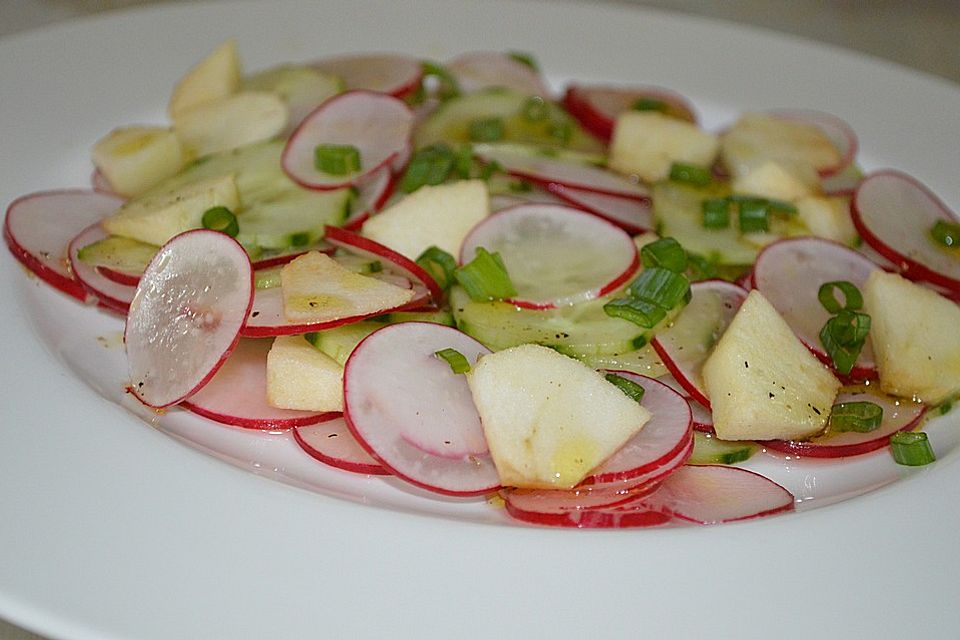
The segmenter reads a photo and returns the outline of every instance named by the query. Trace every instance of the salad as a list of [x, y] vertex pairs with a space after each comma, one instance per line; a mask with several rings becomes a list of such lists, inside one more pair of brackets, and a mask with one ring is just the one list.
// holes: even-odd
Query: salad
[[926, 465], [935, 458], [922, 430], [924, 418], [947, 410], [960, 389], [960, 219], [916, 179], [892, 170], [863, 175], [857, 165], [857, 137], [843, 121], [824, 113], [796, 110], [745, 114], [723, 131], [705, 131], [686, 98], [661, 88], [572, 84], [555, 97], [530, 56], [492, 52], [466, 54], [440, 64], [386, 53], [347, 56], [243, 74], [234, 43], [226, 42], [182, 77], [169, 99], [170, 126], [122, 127], [93, 145], [93, 189], [29, 193], [8, 206], [3, 233], [11, 252], [33, 273], [70, 296], [124, 316], [130, 394], [157, 411], [188, 411], [210, 421], [209, 428], [287, 433], [309, 457], [348, 473], [393, 476], [433, 494], [494, 503], [518, 521], [555, 526], [614, 527], [720, 523], [790, 511], [799, 499], [773, 477], [749, 468], [760, 458], [859, 460], [882, 455], [904, 465]]

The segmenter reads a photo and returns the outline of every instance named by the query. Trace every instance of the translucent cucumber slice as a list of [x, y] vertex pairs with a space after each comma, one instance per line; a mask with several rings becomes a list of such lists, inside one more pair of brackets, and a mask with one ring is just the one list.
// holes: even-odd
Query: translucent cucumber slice
[[132, 239], [119, 236], [109, 236], [78, 249], [77, 255], [78, 259], [96, 268], [106, 268], [128, 274], [135, 274], [138, 278], [160, 248], [155, 245], [145, 243]]
[[278, 94], [288, 106], [289, 114], [288, 134], [312, 111], [329, 98], [343, 91], [345, 86], [344, 81], [334, 75], [322, 72], [312, 67], [304, 65], [282, 65], [261, 71], [244, 78], [242, 84], [244, 90], [266, 91]]
[[723, 464], [730, 465], [747, 460], [759, 450], [759, 446], [751, 442], [735, 442], [721, 440], [710, 434], [694, 431], [694, 450], [687, 464], [703, 465], [716, 464]]

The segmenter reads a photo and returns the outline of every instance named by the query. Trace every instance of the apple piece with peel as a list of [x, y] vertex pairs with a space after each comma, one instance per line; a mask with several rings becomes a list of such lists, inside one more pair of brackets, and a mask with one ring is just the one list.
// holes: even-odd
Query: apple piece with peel
[[239, 206], [239, 197], [236, 183], [232, 174], [199, 181], [177, 189], [152, 193], [124, 204], [117, 212], [102, 221], [103, 229], [109, 234], [126, 237], [150, 244], [162, 245], [175, 236], [185, 231], [202, 227], [202, 216], [208, 209], [219, 206], [234, 210]]
[[936, 404], [960, 392], [960, 306], [933, 291], [895, 274], [877, 270], [871, 274], [863, 288], [864, 310], [871, 318], [870, 338], [875, 354], [882, 390], [893, 395], [916, 398], [928, 404]]
[[831, 407], [841, 385], [829, 370], [806, 348], [775, 309], [759, 291], [754, 290], [748, 295], [702, 368], [704, 386], [712, 408], [714, 427], [718, 437], [725, 440], [803, 439], [822, 431], [826, 426]]
[[343, 411], [343, 367], [333, 359], [314, 347], [300, 335], [276, 337], [267, 356], [267, 398], [270, 405], [278, 408], [308, 411]]
[[486, 183], [480, 180], [462, 180], [454, 183], [432, 186], [424, 186], [365, 222], [362, 229], [363, 235], [391, 248], [412, 260], [417, 259], [423, 251], [433, 245], [455, 256], [459, 254], [462, 242], [472, 228], [490, 214], [489, 199]]
[[204, 103], [226, 97], [236, 92], [241, 84], [241, 67], [235, 41], [227, 40], [219, 46], [178, 81], [172, 93], [168, 108], [169, 115], [174, 118], [186, 111]]
[[719, 148], [719, 140], [715, 135], [700, 129], [694, 124], [653, 111], [629, 111], [619, 115], [614, 128], [608, 165], [617, 172], [629, 175], [636, 175], [649, 184], [664, 179], [668, 176], [672, 162], [679, 162], [705, 166], [712, 166]]
[[293, 260], [282, 268], [281, 275], [284, 314], [287, 320], [297, 322], [322, 322], [350, 316], [362, 316], [401, 306], [413, 299], [415, 292], [379, 279], [354, 273], [347, 269], [325, 254], [313, 250]]
[[113, 192], [126, 197], [135, 197], [155, 186], [163, 180], [176, 174], [182, 167], [187, 159], [179, 138], [170, 128], [151, 126], [132, 126], [115, 129], [96, 143], [92, 151], [92, 159], [99, 172], [107, 179]]
[[643, 427], [650, 417], [649, 412], [598, 373], [578, 361], [539, 345], [526, 344], [482, 357], [467, 377], [493, 459], [503, 485], [528, 488], [572, 488]]
[[228, 150], [273, 138], [286, 129], [289, 117], [289, 108], [282, 98], [274, 93], [255, 91], [242, 91], [218, 100], [207, 102], [176, 115], [173, 119], [174, 131], [186, 147], [197, 157]]

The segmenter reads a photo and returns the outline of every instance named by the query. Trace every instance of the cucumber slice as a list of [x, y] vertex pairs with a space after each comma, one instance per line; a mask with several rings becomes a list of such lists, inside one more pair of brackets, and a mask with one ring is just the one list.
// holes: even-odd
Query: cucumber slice
[[450, 293], [450, 305], [458, 328], [495, 351], [522, 344], [533, 343], [551, 347], [566, 355], [576, 356], [624, 353], [635, 350], [647, 344], [653, 332], [625, 320], [608, 316], [603, 310], [603, 305], [613, 299], [609, 296], [560, 308], [540, 310], [523, 309], [501, 301], [481, 302], [472, 301], [461, 287], [454, 287]]
[[281, 274], [282, 266], [275, 266], [254, 271], [254, 285], [256, 290], [261, 290], [273, 288], [281, 286]]
[[263, 70], [243, 79], [242, 88], [248, 90], [272, 92], [280, 96], [288, 106], [290, 114], [287, 132], [291, 131], [313, 110], [326, 100], [344, 90], [346, 84], [339, 78], [305, 65], [282, 65]]
[[316, 348], [343, 365], [356, 346], [362, 340], [374, 331], [390, 324], [418, 321], [453, 326], [453, 318], [450, 312], [440, 310], [433, 312], [395, 312], [367, 320], [322, 331], [305, 334], [306, 339]]
[[661, 358], [653, 347], [649, 344], [638, 349], [622, 353], [604, 354], [585, 354], [567, 353], [596, 370], [625, 371], [653, 378], [658, 378], [669, 373]]
[[[420, 125], [415, 136], [415, 146], [421, 147], [440, 142], [455, 144], [477, 142], [519, 143], [554, 149], [564, 149], [591, 152], [602, 152], [602, 145], [583, 130], [576, 121], [561, 108], [552, 102], [540, 100], [533, 109], [530, 100], [539, 100], [523, 93], [502, 89], [492, 89], [463, 95], [446, 102]], [[497, 119], [502, 124], [502, 135], [495, 140], [475, 140], [471, 133], [471, 124]]]
[[160, 247], [120, 236], [110, 236], [92, 243], [80, 249], [77, 256], [82, 261], [95, 267], [106, 267], [129, 274], [141, 274], [157, 252]]
[[751, 442], [737, 442], [721, 440], [714, 435], [694, 431], [694, 451], [686, 463], [696, 465], [720, 464], [731, 465], [747, 460], [759, 450], [759, 446]]

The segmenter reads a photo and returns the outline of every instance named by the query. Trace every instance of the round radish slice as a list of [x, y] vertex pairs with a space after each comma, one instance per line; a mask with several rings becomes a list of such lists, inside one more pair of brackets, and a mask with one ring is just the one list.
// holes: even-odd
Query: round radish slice
[[608, 143], [612, 136], [615, 123], [619, 113], [635, 109], [638, 104], [646, 103], [652, 107], [661, 105], [667, 114], [693, 123], [697, 121], [693, 108], [685, 98], [671, 91], [656, 87], [621, 87], [591, 86], [575, 84], [568, 87], [563, 98], [563, 104], [567, 111], [577, 119], [584, 128]]
[[631, 237], [621, 229], [597, 217], [571, 207], [541, 204], [526, 204], [503, 210], [486, 218], [475, 226], [464, 240], [459, 261], [464, 265], [473, 259], [478, 248], [499, 253], [517, 293], [510, 301], [518, 306], [537, 309], [557, 307], [599, 297], [620, 287], [635, 273], [639, 265], [637, 248]]
[[666, 385], [651, 378], [623, 371], [608, 371], [638, 384], [645, 390], [641, 405], [650, 411], [651, 417], [644, 427], [615, 453], [592, 472], [589, 482], [606, 482], [637, 477], [658, 469], [677, 457], [692, 441], [692, 416], [689, 404], [682, 396]]
[[[661, 481], [672, 473], [678, 468], [685, 464], [692, 454], [694, 447], [694, 440], [691, 436], [687, 442], [686, 446], [670, 458], [661, 462], [658, 466], [638, 475], [632, 476], [622, 482], [628, 482], [635, 487], [645, 487], [650, 486]], [[594, 481], [593, 476], [584, 480], [583, 486], [586, 486]]]
[[372, 475], [390, 475], [388, 471], [362, 448], [351, 433], [341, 415], [333, 419], [314, 425], [295, 428], [293, 431], [294, 439], [301, 448], [312, 457], [328, 465], [356, 473]]
[[428, 323], [410, 322], [390, 325], [371, 333], [353, 351], [346, 363], [344, 373], [344, 418], [359, 443], [394, 474], [416, 485], [439, 493], [453, 495], [479, 495], [499, 488], [499, 478], [488, 451], [482, 427], [465, 376], [453, 373], [449, 364], [433, 354], [447, 348], [457, 350], [472, 364], [489, 350], [465, 334], [449, 327]]
[[858, 149], [858, 140], [855, 133], [848, 123], [838, 117], [831, 114], [812, 110], [792, 109], [774, 110], [771, 115], [818, 128], [835, 146], [841, 157], [840, 163], [832, 167], [819, 167], [818, 170], [821, 176], [833, 176], [839, 174], [852, 164]]
[[748, 519], [790, 511], [794, 508], [795, 497], [780, 485], [756, 473], [741, 468], [718, 465], [682, 466], [663, 481], [658, 488], [639, 500], [648, 509], [671, 514], [678, 519], [700, 524], [713, 524]]
[[538, 96], [548, 97], [551, 93], [540, 76], [532, 67], [502, 52], [473, 52], [458, 56], [444, 66], [455, 77], [462, 92], [468, 93], [490, 88], [502, 88]]
[[824, 194], [828, 196], [839, 197], [852, 197], [862, 181], [864, 177], [862, 171], [855, 163], [851, 162], [846, 168], [835, 174], [821, 177], [820, 183], [820, 187]]
[[870, 387], [860, 389], [848, 390], [840, 393], [834, 403], [867, 401], [880, 406], [883, 411], [883, 418], [879, 428], [869, 432], [833, 432], [829, 429], [823, 434], [804, 441], [788, 441], [780, 440], [766, 441], [759, 443], [770, 449], [800, 456], [823, 458], [839, 458], [865, 454], [886, 447], [892, 435], [898, 431], [914, 429], [926, 411], [926, 406], [920, 403], [892, 397]]
[[86, 301], [88, 296], [87, 291], [73, 275], [69, 267], [68, 246], [71, 240], [86, 228], [114, 212], [123, 204], [123, 200], [115, 196], [94, 191], [74, 190], [64, 190], [33, 193], [16, 199], [7, 209], [3, 231], [4, 238], [12, 254], [28, 269], [50, 285], [79, 300]]
[[343, 227], [350, 230], [357, 231], [370, 216], [381, 210], [393, 192], [396, 181], [389, 167], [384, 167], [357, 183], [358, 194], [351, 205], [351, 212], [344, 222]]
[[492, 149], [485, 149], [476, 151], [476, 156], [486, 163], [496, 162], [510, 174], [547, 187], [554, 184], [585, 191], [602, 193], [646, 202], [650, 202], [650, 192], [647, 187], [605, 169], [578, 162]]
[[666, 385], [681, 395], [689, 404], [692, 414], [693, 425], [692, 426], [694, 430], [706, 433], [715, 433], [711, 411], [692, 398], [688, 396], [686, 391], [673, 376], [668, 373], [657, 378], [658, 381]]
[[[304, 187], [318, 189], [334, 189], [352, 185], [387, 165], [410, 146], [409, 139], [414, 117], [413, 113], [402, 100], [383, 94], [366, 91], [351, 91], [329, 99], [309, 115], [291, 136], [283, 152], [282, 163], [284, 171], [295, 181]], [[316, 166], [316, 148], [322, 144], [345, 145], [357, 148], [360, 156], [360, 170], [344, 175], [333, 175], [320, 171]]]
[[104, 273], [104, 269], [95, 267], [79, 259], [78, 254], [81, 249], [109, 236], [97, 222], [87, 228], [73, 239], [68, 246], [69, 263], [74, 276], [89, 293], [96, 297], [99, 304], [104, 307], [122, 314], [127, 313], [136, 292], [136, 288], [140, 278], [136, 278], [132, 285], [119, 282], [119, 278], [111, 277]]
[[635, 526], [654, 526], [670, 521], [670, 515], [644, 508], [628, 510], [628, 506], [637, 503], [640, 498], [656, 487], [649, 485], [634, 486], [622, 483], [586, 486], [564, 491], [558, 490], [529, 490], [515, 489], [502, 491], [507, 513], [515, 519], [534, 524], [589, 528]]
[[246, 252], [236, 241], [224, 234], [208, 230], [192, 230], [176, 236], [160, 249], [145, 271], [138, 286], [127, 317], [124, 338], [127, 351], [132, 393], [147, 406], [161, 408], [177, 403], [193, 394], [212, 378], [237, 344], [240, 330], [249, 311], [253, 296], [252, 268]]
[[91, 175], [90, 182], [91, 186], [94, 190], [105, 194], [116, 195], [116, 197], [122, 197], [115, 193], [113, 187], [102, 172], [98, 169], [94, 169]]
[[736, 284], [721, 280], [707, 280], [691, 284], [691, 300], [675, 320], [671, 326], [655, 336], [652, 341], [653, 346], [674, 378], [693, 399], [703, 406], [709, 408], [710, 404], [704, 389], [701, 370], [717, 341], [730, 323], [749, 293]]
[[266, 367], [267, 355], [272, 345], [272, 340], [241, 340], [224, 363], [204, 387], [180, 404], [187, 410], [220, 423], [251, 429], [278, 431], [300, 426], [310, 425], [339, 416], [339, 412], [314, 412], [283, 409], [270, 406], [267, 401], [267, 388]]
[[[758, 255], [753, 272], [753, 284], [780, 314], [802, 342], [825, 364], [832, 365], [831, 359], [822, 348], [818, 334], [831, 316], [819, 301], [817, 292], [824, 283], [832, 281], [849, 281], [861, 290], [872, 271], [880, 268], [859, 252], [828, 240], [809, 237], [782, 240], [769, 245]], [[877, 377], [871, 344], [867, 340], [853, 369], [847, 377], [852, 380], [864, 380]]]
[[344, 83], [346, 90], [364, 89], [389, 94], [400, 99], [415, 91], [419, 87], [423, 74], [421, 62], [415, 58], [403, 55], [384, 53], [351, 55], [327, 58], [313, 62], [311, 65], [319, 71], [339, 77]]
[[654, 226], [652, 203], [648, 200], [640, 200], [567, 187], [557, 184], [550, 184], [550, 191], [564, 201], [576, 207], [607, 220], [634, 235], [653, 230]]
[[116, 270], [112, 268], [101, 265], [96, 267], [99, 274], [108, 279], [119, 284], [135, 287], [139, 282], [142, 273], [136, 273], [125, 271]]
[[936, 222], [960, 223], [960, 218], [928, 189], [912, 177], [896, 171], [886, 170], [869, 175], [861, 183], [855, 194], [851, 207], [854, 224], [862, 237], [873, 249], [898, 266], [906, 277], [917, 280], [924, 280], [952, 290], [960, 290], [960, 263], [955, 250], [939, 246], [930, 236], [930, 231]]
[[321, 240], [320, 242], [308, 246], [294, 247], [287, 249], [274, 252], [270, 252], [266, 255], [252, 261], [253, 270], [261, 270], [283, 265], [288, 263], [297, 257], [311, 251], [318, 251], [325, 254], [332, 255], [335, 251], [335, 247]]

